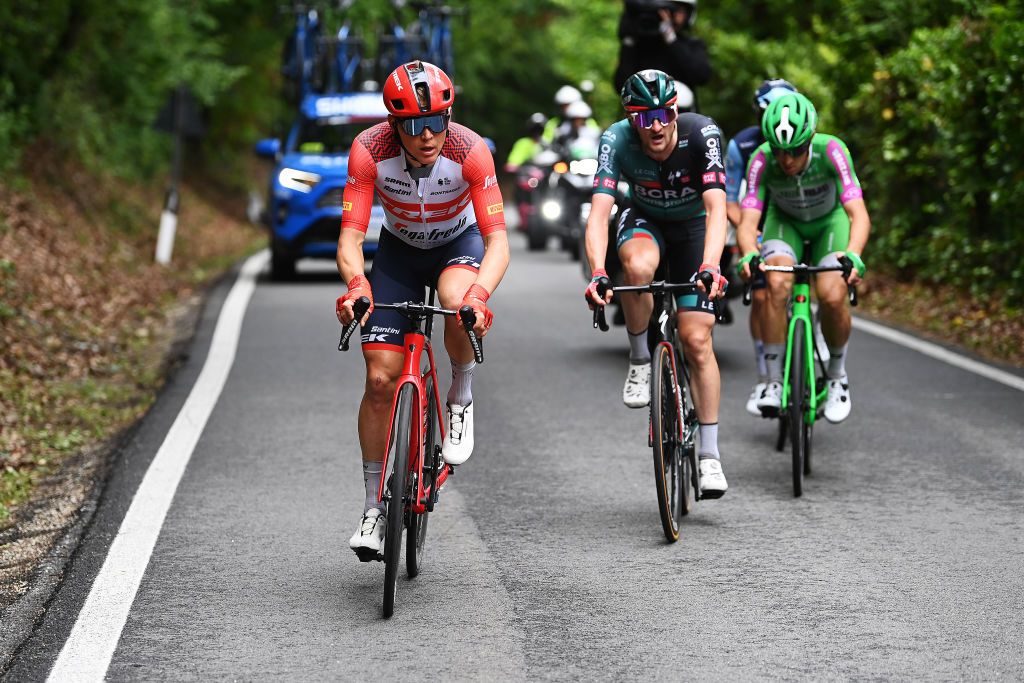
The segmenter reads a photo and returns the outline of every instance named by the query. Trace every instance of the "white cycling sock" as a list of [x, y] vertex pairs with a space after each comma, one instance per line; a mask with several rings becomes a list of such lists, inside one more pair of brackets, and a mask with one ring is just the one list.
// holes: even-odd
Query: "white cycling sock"
[[364, 514], [375, 507], [380, 507], [383, 511], [384, 505], [382, 501], [379, 505], [377, 500], [383, 463], [379, 461], [363, 461], [363, 471], [365, 492], [364, 507]]
[[764, 342], [760, 339], [753, 339], [755, 357], [757, 368], [759, 382], [766, 382], [768, 377], [768, 372], [765, 357], [765, 347]]
[[841, 379], [846, 376], [845, 363], [848, 347], [848, 343], [838, 347], [828, 346], [830, 356], [827, 373], [830, 379]]
[[470, 361], [469, 363], [463, 364], [452, 363], [452, 383], [447, 396], [447, 403], [463, 406], [469, 405], [472, 401], [472, 383], [473, 371], [476, 365], [476, 361]]
[[764, 346], [764, 355], [766, 366], [767, 375], [770, 382], [781, 382], [783, 378], [783, 367], [785, 348], [785, 344], [770, 344], [766, 343]]
[[700, 444], [698, 452], [699, 458], [703, 459], [705, 458], [720, 459], [717, 440], [718, 434], [718, 422], [708, 424], [700, 423], [699, 428]]
[[651, 363], [651, 355], [647, 343], [647, 329], [640, 333], [634, 334], [627, 331], [630, 347], [630, 363], [634, 365]]

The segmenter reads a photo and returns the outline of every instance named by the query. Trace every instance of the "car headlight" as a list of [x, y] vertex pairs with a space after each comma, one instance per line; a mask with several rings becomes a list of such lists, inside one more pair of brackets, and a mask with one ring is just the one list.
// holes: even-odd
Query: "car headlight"
[[285, 167], [279, 172], [278, 179], [279, 184], [283, 187], [305, 193], [309, 193], [314, 186], [322, 179], [319, 174]]
[[557, 200], [547, 200], [541, 204], [541, 213], [544, 218], [551, 221], [556, 220], [561, 216], [562, 210], [561, 206]]

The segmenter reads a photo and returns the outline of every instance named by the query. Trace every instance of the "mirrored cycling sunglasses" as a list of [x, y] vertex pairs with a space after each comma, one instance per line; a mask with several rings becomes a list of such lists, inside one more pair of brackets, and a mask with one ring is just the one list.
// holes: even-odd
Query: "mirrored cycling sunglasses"
[[425, 128], [429, 128], [434, 134], [439, 134], [447, 130], [451, 118], [451, 114], [434, 114], [425, 116], [402, 118], [397, 119], [403, 130], [409, 135], [414, 136], [418, 136], [422, 134]]
[[629, 112], [629, 117], [633, 126], [638, 128], [649, 129], [653, 126], [654, 121], [660, 121], [662, 125], [666, 125], [676, 120], [678, 113], [674, 107], [666, 107], [657, 109], [634, 112]]
[[788, 150], [772, 146], [771, 150], [773, 154], [777, 158], [784, 155], [794, 158], [800, 157], [807, 152], [811, 144], [810, 139], [802, 145], [794, 149]]

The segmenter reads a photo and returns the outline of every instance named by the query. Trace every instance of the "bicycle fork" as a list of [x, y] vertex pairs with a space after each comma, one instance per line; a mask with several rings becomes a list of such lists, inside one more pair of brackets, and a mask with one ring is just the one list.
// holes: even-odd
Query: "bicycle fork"
[[[804, 368], [799, 370], [806, 373], [809, 403], [798, 407], [806, 412], [808, 422], [812, 422], [817, 414], [818, 395], [816, 379], [812, 318], [810, 308], [810, 283], [799, 278], [794, 284], [792, 297], [793, 307], [788, 328], [781, 404], [783, 412], [790, 408], [793, 398], [790, 394], [790, 380], [792, 369], [792, 351], [795, 339], [797, 321], [801, 319], [804, 323]], [[802, 397], [797, 397], [797, 401], [802, 401]]]

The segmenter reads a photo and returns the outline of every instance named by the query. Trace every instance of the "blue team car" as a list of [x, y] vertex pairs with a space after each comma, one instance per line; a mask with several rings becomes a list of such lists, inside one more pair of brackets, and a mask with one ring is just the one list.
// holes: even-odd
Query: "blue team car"
[[[274, 138], [263, 139], [256, 144], [256, 153], [275, 162], [271, 177], [264, 220], [271, 233], [271, 270], [273, 279], [287, 279], [294, 276], [296, 261], [301, 258], [334, 258], [340, 231], [343, 192], [348, 175], [348, 155], [352, 142], [359, 133], [370, 126], [386, 119], [388, 114], [379, 91], [307, 96], [302, 103], [299, 115], [284, 141]], [[375, 199], [364, 247], [365, 256], [371, 257], [376, 252], [384, 213]]]

